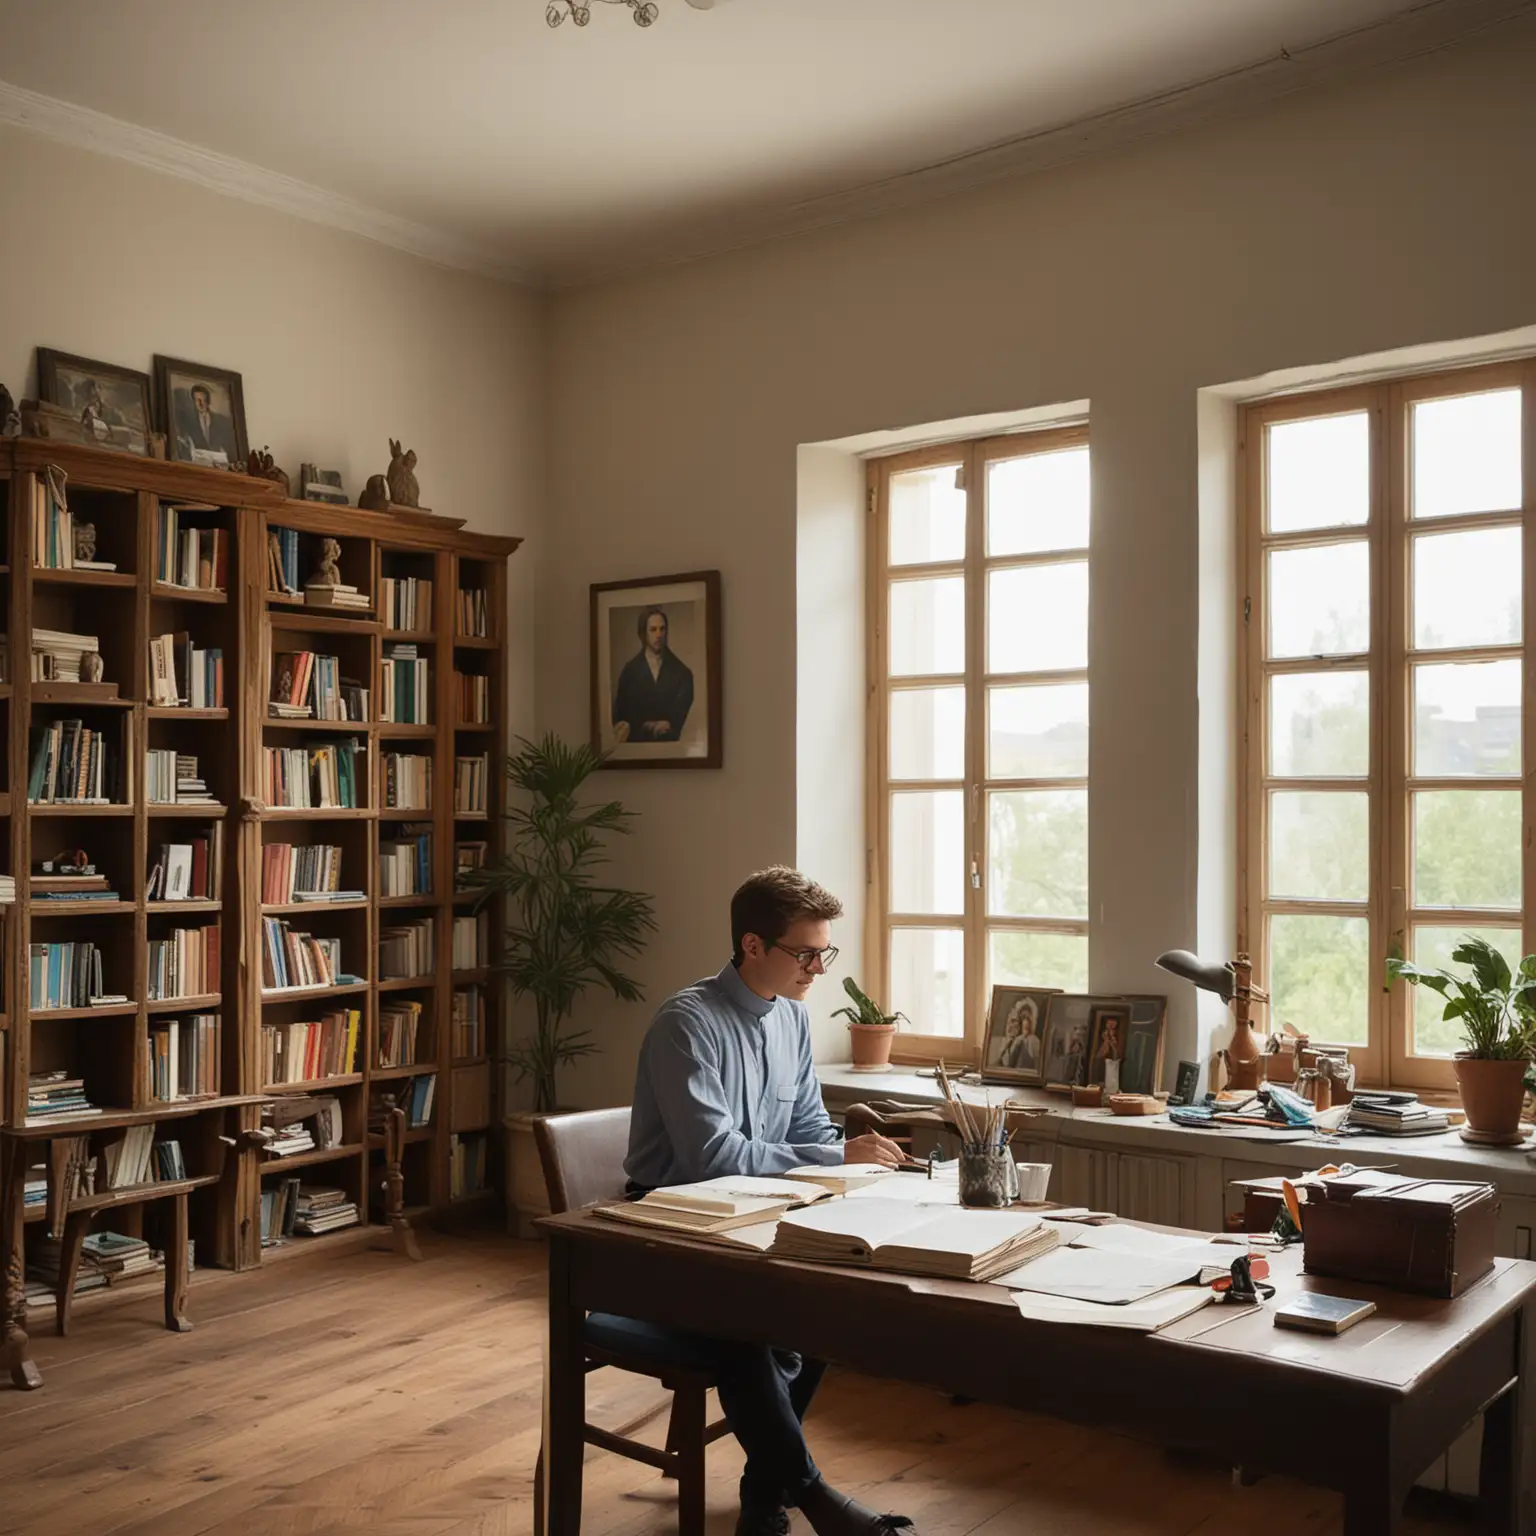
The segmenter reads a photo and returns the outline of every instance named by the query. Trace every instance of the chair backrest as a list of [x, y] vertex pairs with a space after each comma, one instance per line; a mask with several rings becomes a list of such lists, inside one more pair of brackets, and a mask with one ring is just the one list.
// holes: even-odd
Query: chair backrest
[[627, 1182], [623, 1164], [628, 1151], [631, 1110], [627, 1107], [550, 1116], [535, 1120], [535, 1136], [545, 1177], [552, 1212], [556, 1214], [624, 1197]]

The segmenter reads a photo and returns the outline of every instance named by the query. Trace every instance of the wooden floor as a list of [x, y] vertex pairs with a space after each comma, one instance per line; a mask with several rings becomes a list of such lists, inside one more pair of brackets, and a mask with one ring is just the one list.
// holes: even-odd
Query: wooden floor
[[[78, 1308], [73, 1337], [59, 1341], [40, 1327], [34, 1348], [47, 1385], [31, 1394], [0, 1387], [0, 1532], [70, 1536], [306, 1536], [312, 1532], [367, 1531], [376, 1536], [525, 1536], [531, 1525], [531, 1474], [538, 1443], [543, 1302], [543, 1250], [501, 1238], [425, 1235], [426, 1261], [416, 1266], [381, 1252], [314, 1253], [249, 1276], [198, 1274], [192, 1283], [190, 1335], [162, 1331], [158, 1293]], [[1174, 1459], [1139, 1443], [980, 1405], [961, 1407], [924, 1390], [832, 1373], [809, 1420], [813, 1451], [831, 1479], [873, 1504], [912, 1515], [921, 1535], [1183, 1536], [1245, 1528], [1325, 1535], [1340, 1529], [1339, 1499], [1275, 1479], [1238, 1489], [1223, 1469]], [[670, 1536], [676, 1529], [671, 1487], [649, 1469], [590, 1451], [583, 1536]], [[591, 1416], [618, 1429], [659, 1400], [652, 1384], [605, 1371], [590, 1380]], [[710, 1449], [710, 1536], [731, 1536], [741, 1455], [729, 1438]]]

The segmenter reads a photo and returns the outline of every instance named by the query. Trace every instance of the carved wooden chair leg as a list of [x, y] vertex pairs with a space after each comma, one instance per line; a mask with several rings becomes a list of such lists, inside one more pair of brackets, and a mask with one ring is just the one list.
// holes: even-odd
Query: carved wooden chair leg
[[165, 1326], [169, 1331], [189, 1332], [194, 1326], [186, 1315], [187, 1293], [189, 1282], [188, 1243], [188, 1194], [184, 1192], [170, 1199], [168, 1229], [165, 1240]]
[[27, 1144], [11, 1138], [0, 1139], [0, 1239], [4, 1245], [3, 1282], [4, 1293], [0, 1319], [0, 1359], [16, 1389], [34, 1390], [44, 1385], [39, 1368], [30, 1356], [30, 1342], [27, 1333], [24, 1270], [24, 1190], [27, 1160]]
[[84, 1239], [89, 1229], [91, 1217], [89, 1212], [74, 1212], [66, 1217], [60, 1244], [60, 1252], [55, 1297], [56, 1333], [61, 1337], [67, 1335], [70, 1322]]
[[386, 1114], [384, 1126], [385, 1154], [385, 1213], [390, 1225], [393, 1249], [396, 1253], [413, 1261], [421, 1261], [422, 1256], [416, 1236], [404, 1209], [403, 1151], [405, 1143], [405, 1113], [399, 1105], [391, 1105]]

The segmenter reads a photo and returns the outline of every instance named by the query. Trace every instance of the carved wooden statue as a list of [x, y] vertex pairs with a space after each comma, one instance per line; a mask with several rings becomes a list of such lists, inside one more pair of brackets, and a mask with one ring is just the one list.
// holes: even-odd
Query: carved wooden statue
[[399, 440], [389, 439], [392, 457], [387, 476], [388, 489], [391, 502], [397, 506], [415, 509], [419, 508], [419, 486], [415, 471], [417, 456], [414, 450], [403, 451]]
[[77, 564], [94, 562], [96, 558], [96, 529], [94, 524], [81, 522], [74, 525], [74, 559]]
[[341, 584], [341, 577], [339, 567], [341, 548], [339, 541], [331, 537], [324, 537], [322, 543], [318, 567], [307, 584], [317, 586], [336, 586]]
[[16, 402], [6, 387], [0, 383], [0, 437], [20, 436], [22, 430], [21, 417], [16, 407]]
[[104, 660], [98, 652], [91, 651], [83, 654], [81, 660], [81, 680], [86, 683], [99, 683], [103, 681], [104, 675]]
[[358, 507], [365, 510], [388, 511], [391, 499], [387, 480], [385, 475], [372, 475], [367, 481], [364, 489], [358, 499]]
[[260, 452], [252, 448], [249, 455], [247, 471], [250, 476], [269, 480], [282, 486], [285, 497], [290, 494], [290, 482], [288, 474], [276, 465], [269, 447], [265, 446]]

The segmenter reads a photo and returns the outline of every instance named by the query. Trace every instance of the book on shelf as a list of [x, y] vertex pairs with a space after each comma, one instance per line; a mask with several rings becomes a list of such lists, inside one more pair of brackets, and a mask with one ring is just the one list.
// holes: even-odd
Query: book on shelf
[[436, 968], [435, 947], [435, 919], [429, 915], [414, 920], [380, 927], [378, 943], [379, 980], [401, 980], [431, 975]]
[[90, 1102], [86, 1095], [84, 1079], [71, 1077], [64, 1069], [29, 1074], [25, 1123], [32, 1126], [81, 1117], [100, 1116], [104, 1111]]
[[218, 805], [199, 773], [199, 758], [194, 755], [178, 752], [173, 749], [148, 749], [146, 756], [146, 799], [149, 804]]
[[0, 905], [7, 905], [14, 904], [16, 897], [16, 890], [15, 877], [7, 874], [0, 874]]
[[455, 843], [454, 854], [455, 883], [462, 887], [466, 877], [487, 868], [489, 856], [489, 843], [485, 840], [463, 840]]
[[297, 595], [300, 591], [299, 568], [299, 531], [290, 528], [270, 527], [267, 536], [267, 589], [269, 593], [281, 595]]
[[81, 683], [82, 679], [82, 660], [85, 655], [100, 652], [100, 637], [33, 627], [30, 636], [30, 678], [35, 682]]
[[162, 504], [156, 510], [155, 581], [160, 584], [178, 586], [195, 590], [227, 590], [229, 535], [224, 529], [182, 525], [182, 515], [213, 512], [219, 510], [211, 505], [197, 504], [172, 505]]
[[324, 1094], [301, 1094], [276, 1097], [262, 1108], [262, 1124], [272, 1135], [264, 1149], [273, 1158], [291, 1157], [312, 1150], [326, 1150], [344, 1144], [344, 1120], [340, 1102], [335, 1096]]
[[177, 1182], [189, 1178], [181, 1146], [178, 1140], [171, 1139], [154, 1143], [154, 1171], [157, 1180], [163, 1182]]
[[164, 938], [150, 938], [147, 943], [147, 975], [148, 997], [153, 1002], [200, 996], [219, 991], [221, 929], [216, 923], [197, 928], [174, 929]]
[[284, 904], [299, 900], [342, 900], [365, 899], [365, 893], [357, 890], [345, 890], [341, 888], [342, 848], [338, 845], [301, 845], [279, 842], [264, 844], [262, 852], [262, 903], [270, 905]]
[[430, 810], [432, 791], [432, 758], [426, 755], [385, 752], [383, 756], [383, 777], [384, 807], [390, 809]]
[[1391, 1135], [1415, 1135], [1446, 1131], [1450, 1125], [1449, 1117], [1442, 1107], [1422, 1102], [1413, 1096], [1394, 1095], [1390, 1098], [1373, 1096], [1368, 1090], [1356, 1094], [1350, 1103], [1344, 1123], [1347, 1127]]
[[386, 627], [398, 630], [413, 631], [431, 629], [433, 622], [432, 583], [431, 579], [410, 577], [396, 578], [384, 576], [380, 578], [380, 615]]
[[478, 984], [454, 989], [451, 1001], [451, 1040], [453, 1057], [458, 1060], [481, 1057], [486, 1054], [485, 1013], [485, 998]]
[[127, 1188], [154, 1182], [154, 1157], [153, 1152], [155, 1125], [149, 1122], [128, 1127], [120, 1137], [104, 1145], [102, 1153], [106, 1190]]
[[455, 630], [457, 636], [464, 638], [487, 638], [489, 634], [487, 594], [484, 589], [473, 589], [461, 588], [457, 590]]
[[296, 1194], [293, 1232], [297, 1235], [314, 1236], [359, 1224], [358, 1206], [339, 1188], [301, 1184]]
[[306, 809], [349, 809], [358, 807], [357, 789], [359, 768], [357, 760], [367, 748], [355, 738], [295, 747], [263, 747], [267, 804], [277, 808]]
[[401, 824], [394, 837], [380, 837], [378, 858], [379, 878], [378, 893], [382, 897], [394, 897], [410, 895], [430, 895], [432, 890], [432, 835], [430, 825]]
[[73, 517], [64, 494], [62, 472], [56, 483], [53, 470], [33, 477], [32, 516], [32, 562], [35, 567], [45, 569], [71, 569], [74, 565], [74, 532]]
[[454, 915], [452, 937], [452, 968], [457, 971], [478, 969], [486, 965], [489, 951], [489, 912], [483, 910], [475, 913]]
[[306, 606], [339, 609], [368, 610], [371, 606], [369, 597], [354, 586], [339, 583], [331, 584], [313, 582], [305, 584], [304, 599]]
[[354, 680], [343, 678], [339, 673], [340, 662], [337, 657], [308, 651], [274, 653], [272, 660], [269, 715], [282, 719], [315, 719], [333, 722], [363, 722], [367, 720], [368, 690]]
[[419, 655], [415, 643], [397, 643], [387, 649], [381, 662], [380, 683], [381, 720], [388, 723], [425, 725], [430, 723], [429, 696], [430, 679], [428, 658]]
[[90, 941], [71, 941], [60, 943], [33, 943], [29, 945], [29, 1006], [34, 1011], [109, 1005], [127, 1001], [126, 995], [107, 993], [104, 983], [102, 951]]
[[461, 814], [479, 814], [487, 811], [487, 790], [489, 778], [489, 759], [488, 754], [455, 757], [454, 804], [455, 812]]
[[316, 1020], [262, 1025], [263, 1083], [270, 1086], [307, 1082], [356, 1073], [362, 1021], [360, 1008], [329, 1011]]
[[415, 1065], [417, 1060], [417, 1039], [424, 1006], [416, 1000], [380, 1000], [377, 1027], [377, 1069], [386, 1070]]
[[463, 1135], [455, 1133], [450, 1138], [450, 1198], [458, 1200], [487, 1189], [487, 1138], [483, 1132]]
[[405, 1112], [407, 1129], [423, 1129], [430, 1125], [435, 1099], [436, 1072], [430, 1072], [406, 1079], [397, 1084], [391, 1083], [374, 1091], [369, 1109], [369, 1130], [375, 1134], [382, 1134], [391, 1104]]
[[183, 707], [193, 709], [216, 709], [224, 707], [224, 670], [222, 648], [196, 646], [187, 632], [151, 636], [149, 643], [150, 704], [161, 707]]
[[132, 784], [125, 782], [122, 754], [108, 741], [107, 734], [78, 719], [64, 719], [30, 728], [31, 756], [27, 798], [31, 804], [91, 804], [128, 803]]
[[279, 1246], [292, 1236], [300, 1181], [297, 1177], [269, 1180], [263, 1186], [261, 1196], [261, 1247]]
[[[115, 1283], [141, 1275], [159, 1273], [163, 1268], [163, 1256], [151, 1251], [145, 1239], [105, 1230], [86, 1234], [82, 1241], [72, 1293], [76, 1297], [105, 1289]], [[29, 1249], [25, 1295], [28, 1308], [53, 1306], [61, 1277], [62, 1239], [43, 1235]]]
[[292, 929], [286, 919], [267, 916], [261, 919], [263, 936], [262, 969], [264, 990], [276, 991], [339, 985], [352, 980], [341, 972], [341, 940], [335, 937], [319, 937]]
[[222, 887], [223, 824], [215, 821], [206, 833], [194, 835], [184, 842], [170, 842], [159, 845], [147, 882], [146, 899], [150, 901], [198, 901], [217, 900]]
[[462, 724], [488, 724], [490, 720], [490, 679], [485, 675], [455, 672], [458, 701], [458, 719]]
[[150, 1095], [157, 1102], [173, 1102], [186, 1099], [216, 1096], [218, 1092], [221, 1039], [220, 1015], [211, 1013], [196, 1013], [185, 1019], [157, 1017], [149, 1020], [149, 1045]]

